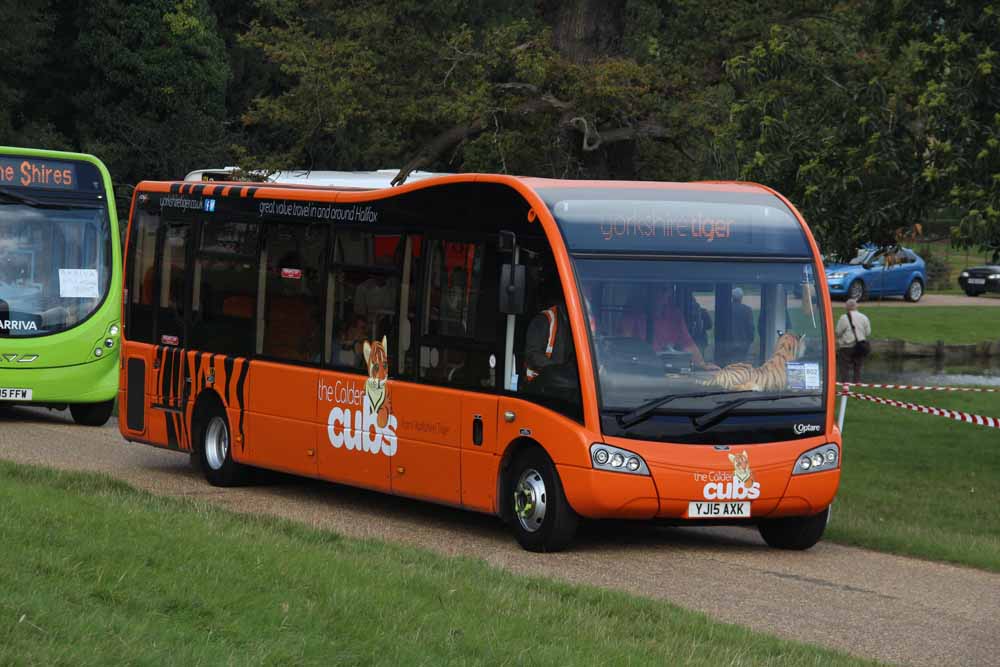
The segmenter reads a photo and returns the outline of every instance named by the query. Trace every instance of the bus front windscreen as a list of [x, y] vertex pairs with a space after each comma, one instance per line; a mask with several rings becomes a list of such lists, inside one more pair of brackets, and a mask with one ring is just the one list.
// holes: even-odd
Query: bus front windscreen
[[0, 197], [0, 337], [27, 337], [53, 334], [73, 327], [83, 321], [100, 306], [108, 292], [111, 276], [111, 245], [109, 217], [105, 206], [46, 205], [32, 198], [20, 197], [8, 193]]
[[814, 267], [810, 261], [730, 260], [701, 261], [654, 258], [589, 257], [574, 260], [590, 323], [602, 412], [626, 416], [626, 423], [656, 412], [702, 415], [738, 398], [748, 399], [733, 411], [819, 411], [827, 372], [825, 331]]

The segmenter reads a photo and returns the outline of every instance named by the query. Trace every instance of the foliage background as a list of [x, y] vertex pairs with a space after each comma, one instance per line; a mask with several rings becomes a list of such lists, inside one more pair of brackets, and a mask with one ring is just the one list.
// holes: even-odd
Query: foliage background
[[338, 0], [151, 0], [143, 3], [120, 0], [1, 0], [0, 15], [8, 35], [0, 44], [0, 144], [73, 149], [95, 153], [106, 161], [126, 198], [133, 183], [146, 178], [180, 178], [190, 169], [236, 164], [246, 168], [377, 169], [499, 172], [553, 177], [661, 180], [740, 179], [762, 182], [787, 195], [803, 212], [827, 253], [844, 255], [863, 241], [891, 245], [945, 208], [957, 216], [953, 243], [1000, 253], [1000, 19], [994, 2], [949, 0], [831, 1], [565, 0]]

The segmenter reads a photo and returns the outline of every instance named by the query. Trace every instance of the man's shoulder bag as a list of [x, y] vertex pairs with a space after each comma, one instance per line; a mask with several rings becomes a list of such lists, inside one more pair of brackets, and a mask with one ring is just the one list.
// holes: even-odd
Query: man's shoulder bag
[[852, 332], [855, 338], [854, 351], [854, 355], [857, 357], [864, 357], [869, 355], [871, 351], [871, 347], [868, 340], [859, 340], [857, 334], [850, 311], [847, 315]]

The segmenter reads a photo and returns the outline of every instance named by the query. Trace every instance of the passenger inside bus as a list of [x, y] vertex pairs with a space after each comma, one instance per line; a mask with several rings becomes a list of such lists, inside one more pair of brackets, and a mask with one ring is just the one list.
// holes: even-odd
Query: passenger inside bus
[[650, 291], [655, 293], [651, 315], [647, 314], [649, 309], [641, 295], [637, 294], [626, 310], [619, 324], [619, 335], [648, 342], [658, 354], [677, 352], [688, 352], [695, 367], [704, 370], [718, 370], [720, 366], [706, 362], [699, 347], [690, 334], [681, 308], [675, 303], [674, 286], [670, 283], [651, 285], [650, 290], [643, 293], [647, 295]]
[[352, 368], [365, 369], [365, 364], [363, 354], [363, 345], [367, 337], [368, 323], [365, 317], [360, 315], [352, 315], [348, 321], [344, 323], [337, 337], [336, 350], [336, 362], [340, 365]]
[[755, 328], [753, 310], [749, 305], [743, 303], [744, 291], [739, 287], [734, 287], [731, 292], [731, 331], [728, 339], [717, 340], [717, 348], [716, 361], [723, 365], [747, 361], [750, 353], [750, 348], [755, 338]]

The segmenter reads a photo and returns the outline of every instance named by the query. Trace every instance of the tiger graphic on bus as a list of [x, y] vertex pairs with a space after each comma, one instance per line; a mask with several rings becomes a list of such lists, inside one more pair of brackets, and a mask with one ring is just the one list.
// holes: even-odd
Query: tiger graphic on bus
[[386, 336], [382, 340], [364, 341], [363, 352], [369, 374], [362, 386], [350, 380], [337, 380], [332, 386], [320, 378], [319, 387], [320, 400], [333, 402], [327, 421], [329, 442], [336, 448], [345, 447], [345, 449], [393, 456], [397, 450], [398, 442], [396, 434], [398, 419], [392, 413], [392, 407], [388, 374], [389, 363]]
[[363, 348], [364, 359], [367, 365], [369, 376], [366, 382], [366, 393], [372, 413], [377, 414], [377, 424], [379, 428], [385, 428], [391, 415], [391, 400], [388, 384], [388, 369], [387, 340], [384, 335], [381, 341], [364, 341]]

